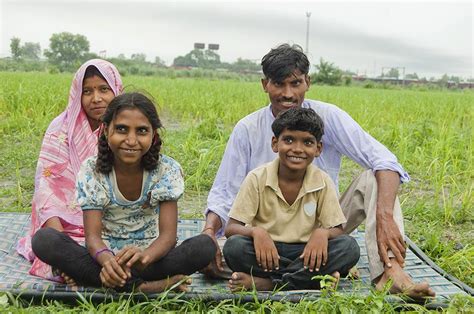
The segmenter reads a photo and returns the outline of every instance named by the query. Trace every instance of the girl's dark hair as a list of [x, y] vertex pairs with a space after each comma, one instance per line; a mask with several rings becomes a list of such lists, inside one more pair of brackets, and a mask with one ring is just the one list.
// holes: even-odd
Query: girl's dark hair
[[303, 74], [307, 75], [309, 71], [309, 61], [302, 48], [298, 45], [282, 44], [273, 49], [263, 57], [261, 62], [262, 68], [265, 78], [270, 79], [275, 82], [282, 82], [296, 70], [299, 70]]
[[[148, 119], [154, 132], [153, 142], [149, 150], [141, 159], [141, 166], [148, 171], [156, 169], [159, 159], [159, 155], [162, 143], [158, 130], [162, 125], [155, 106], [152, 101], [141, 93], [125, 93], [114, 98], [110, 103], [101, 119], [103, 123], [103, 128], [107, 128], [119, 112], [126, 109], [139, 109]], [[101, 130], [99, 135], [98, 146], [98, 155], [96, 165], [96, 171], [106, 174], [112, 170], [114, 160], [114, 156], [108, 145], [107, 139], [103, 129]]]
[[308, 132], [314, 136], [318, 142], [320, 142], [324, 133], [324, 125], [323, 121], [319, 115], [313, 110], [306, 108], [296, 107], [280, 113], [273, 122], [271, 127], [275, 137], [278, 138], [285, 129], [296, 131], [304, 131]]
[[107, 81], [100, 71], [95, 67], [95, 66], [92, 65], [88, 66], [85, 72], [84, 76], [84, 80], [91, 77], [96, 76], [100, 77], [102, 79], [107, 82]]

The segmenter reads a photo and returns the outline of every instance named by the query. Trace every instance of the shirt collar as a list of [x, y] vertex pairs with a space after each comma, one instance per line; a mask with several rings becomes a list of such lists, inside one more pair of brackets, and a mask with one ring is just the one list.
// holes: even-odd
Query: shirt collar
[[[301, 190], [305, 193], [313, 192], [321, 189], [325, 187], [325, 184], [321, 170], [312, 164], [310, 164], [307, 168]], [[267, 166], [267, 176], [265, 185], [270, 187], [277, 192], [279, 190], [278, 177], [279, 162], [279, 158], [277, 158], [271, 162]]]

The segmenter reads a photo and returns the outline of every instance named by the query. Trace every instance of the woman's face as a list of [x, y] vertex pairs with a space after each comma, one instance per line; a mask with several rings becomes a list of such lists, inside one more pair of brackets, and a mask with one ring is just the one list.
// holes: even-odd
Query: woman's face
[[104, 113], [107, 107], [112, 100], [115, 96], [113, 91], [105, 80], [98, 76], [94, 76], [84, 79], [82, 91], [81, 102], [82, 106], [87, 116], [89, 123], [91, 125], [92, 131], [98, 128], [100, 118]]

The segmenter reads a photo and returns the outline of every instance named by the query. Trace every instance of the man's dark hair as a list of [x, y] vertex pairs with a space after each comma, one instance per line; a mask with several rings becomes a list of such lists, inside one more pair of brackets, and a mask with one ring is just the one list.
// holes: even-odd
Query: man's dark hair
[[288, 44], [282, 44], [273, 49], [263, 57], [261, 62], [262, 68], [265, 78], [270, 79], [275, 82], [282, 82], [296, 70], [299, 70], [303, 74], [308, 75], [310, 63], [301, 46], [295, 44], [291, 46]]
[[[152, 144], [149, 150], [141, 159], [141, 166], [145, 169], [149, 171], [156, 169], [159, 159], [159, 155], [162, 143], [162, 141], [157, 130], [162, 127], [155, 105], [151, 100], [141, 93], [133, 92], [135, 93], [125, 93], [114, 98], [110, 103], [101, 119], [107, 128], [115, 118], [120, 111], [127, 109], [139, 109], [149, 121], [155, 134], [154, 135]], [[98, 147], [98, 155], [96, 165], [96, 170], [101, 173], [108, 174], [112, 169], [114, 160], [114, 156], [109, 147], [105, 133], [103, 132], [99, 134]]]
[[274, 136], [278, 138], [285, 129], [296, 131], [304, 131], [308, 132], [314, 136], [318, 142], [321, 141], [322, 137], [324, 133], [324, 124], [321, 118], [314, 110], [306, 108], [296, 107], [280, 113], [276, 118], [272, 124], [272, 129]]

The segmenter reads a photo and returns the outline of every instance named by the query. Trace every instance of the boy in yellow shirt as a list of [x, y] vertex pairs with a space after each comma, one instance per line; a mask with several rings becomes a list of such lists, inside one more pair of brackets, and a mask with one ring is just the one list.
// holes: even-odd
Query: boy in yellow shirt
[[319, 281], [310, 279], [315, 276], [329, 274], [339, 278], [340, 274], [347, 274], [350, 268], [356, 264], [359, 258], [360, 250], [356, 241], [350, 236], [343, 234], [342, 225], [346, 220], [339, 203], [335, 187], [329, 175], [312, 164], [313, 159], [319, 156], [322, 150], [323, 121], [312, 109], [292, 108], [280, 114], [272, 124], [273, 136], [271, 144], [274, 152], [279, 154], [277, 159], [250, 172], [242, 184], [229, 214], [230, 219], [226, 229], [227, 240], [223, 250], [225, 259], [233, 273], [228, 285], [231, 290], [251, 289], [255, 285], [256, 290], [272, 290], [276, 287], [284, 290], [305, 289], [320, 289]]

